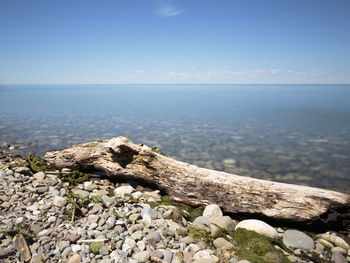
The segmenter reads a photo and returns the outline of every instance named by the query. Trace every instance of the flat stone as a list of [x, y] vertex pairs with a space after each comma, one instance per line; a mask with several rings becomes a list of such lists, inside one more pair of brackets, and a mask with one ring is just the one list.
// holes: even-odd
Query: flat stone
[[347, 263], [347, 259], [340, 253], [333, 253], [331, 257], [331, 262], [334, 263]]
[[104, 195], [101, 197], [104, 202], [108, 208], [109, 207], [112, 206], [115, 202], [115, 197], [110, 197], [106, 195]]
[[71, 248], [74, 254], [75, 253], [81, 251], [81, 245], [75, 244], [76, 245], [72, 245]]
[[133, 233], [130, 237], [135, 240], [141, 240], [143, 236], [143, 232], [141, 231], [137, 231]]
[[60, 207], [64, 207], [66, 205], [67, 201], [64, 197], [59, 196], [55, 196], [53, 199], [53, 202], [54, 206]]
[[86, 191], [79, 189], [72, 189], [73, 194], [75, 194], [82, 198], [87, 198], [89, 197], [89, 193], [90, 192]]
[[88, 221], [90, 224], [93, 223], [97, 223], [100, 218], [100, 216], [93, 214], [92, 214], [88, 216]]
[[115, 188], [114, 191], [115, 196], [120, 198], [124, 198], [125, 195], [131, 195], [131, 194], [135, 189], [131, 186], [120, 186], [122, 187]]
[[99, 250], [99, 254], [102, 255], [108, 255], [109, 253], [109, 251], [107, 247], [106, 246], [102, 246]]
[[70, 246], [70, 242], [68, 241], [60, 241], [58, 244], [59, 250], [62, 251], [67, 247]]
[[314, 249], [315, 245], [313, 239], [304, 233], [300, 231], [296, 230], [288, 230], [284, 232], [282, 236], [284, 245], [288, 247], [304, 249], [307, 250]]
[[32, 263], [43, 263], [42, 255], [38, 254], [35, 255], [34, 254], [31, 260]]
[[195, 253], [193, 257], [193, 259], [199, 261], [199, 260], [208, 259], [212, 260], [211, 256], [213, 253], [213, 251], [208, 249], [204, 249], [206, 250], [201, 250]]
[[56, 216], [50, 216], [47, 220], [48, 223], [52, 223], [56, 222], [56, 218], [57, 220]]
[[161, 236], [159, 232], [155, 231], [151, 233], [146, 236], [146, 238], [149, 244], [153, 245], [154, 246], [159, 242], [161, 241]]
[[173, 253], [171, 251], [167, 250], [164, 250], [162, 251], [163, 255], [163, 261], [168, 262], [166, 263], [171, 263], [171, 262], [173, 258]]
[[43, 172], [38, 172], [34, 174], [33, 173], [33, 177], [38, 180], [41, 180], [45, 178], [45, 173]]
[[135, 253], [132, 257], [139, 262], [147, 262], [150, 257], [150, 252], [146, 251], [140, 251], [142, 252]]
[[76, 234], [71, 234], [67, 236], [66, 239], [71, 242], [74, 243], [75, 243], [80, 239], [80, 235]]
[[264, 222], [260, 220], [250, 219], [246, 220], [244, 220], [238, 223], [236, 226], [235, 230], [238, 230], [236, 229], [241, 228], [253, 231], [259, 234], [272, 238], [277, 238], [278, 236], [276, 229]]
[[347, 250], [343, 248], [339, 247], [335, 247], [331, 249], [331, 252], [334, 253], [340, 253], [344, 255], [348, 254], [347, 253]]
[[36, 193], [41, 194], [46, 193], [49, 189], [49, 187], [47, 186], [42, 186], [35, 188]]
[[191, 236], [187, 236], [182, 238], [179, 240], [179, 242], [187, 244], [194, 243], [195, 243], [195, 241]]
[[215, 204], [211, 204], [207, 206], [206, 206], [203, 212], [203, 217], [206, 217], [213, 220], [215, 218], [224, 216], [219, 206]]
[[233, 247], [232, 243], [231, 243], [223, 238], [220, 237], [220, 238], [215, 239], [213, 243], [216, 248], [221, 249], [228, 250], [232, 248]]
[[80, 263], [81, 261], [81, 256], [78, 254], [74, 254], [68, 261], [68, 263]]
[[27, 167], [19, 167], [15, 169], [15, 173], [19, 173], [25, 175], [30, 175], [31, 173], [30, 169]]
[[214, 218], [214, 221], [213, 219], [212, 224], [214, 224], [226, 230], [230, 231], [234, 231], [237, 224], [238, 223], [230, 218], [232, 217], [227, 216], [224, 216], [220, 217]]
[[31, 253], [25, 239], [22, 234], [18, 234], [14, 237], [13, 242], [14, 244], [16, 249], [20, 255], [22, 260], [25, 262], [29, 262], [31, 259]]
[[107, 195], [108, 193], [109, 192], [103, 189], [99, 190], [92, 191], [94, 192], [94, 193], [100, 196]]
[[15, 253], [15, 249], [12, 247], [13, 248], [8, 248], [0, 247], [0, 258], [4, 258], [9, 256]]
[[193, 222], [193, 225], [199, 226], [199, 227], [203, 228], [210, 225], [212, 223], [212, 219], [207, 217], [201, 216], [197, 217]]

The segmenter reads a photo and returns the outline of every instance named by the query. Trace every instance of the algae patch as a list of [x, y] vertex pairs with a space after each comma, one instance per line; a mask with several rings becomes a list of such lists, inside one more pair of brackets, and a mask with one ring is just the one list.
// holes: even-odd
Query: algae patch
[[92, 242], [91, 244], [90, 242], [89, 248], [90, 246], [90, 251], [95, 254], [98, 254], [99, 252], [99, 251], [103, 245], [103, 243], [101, 242]]
[[234, 246], [235, 255], [240, 259], [244, 259], [248, 260], [252, 263], [290, 263], [290, 261], [285, 257], [281, 251], [277, 250], [274, 245], [279, 242], [272, 239], [258, 234], [253, 231], [251, 231], [244, 229], [240, 228], [232, 233], [233, 240], [231, 241]]
[[75, 170], [68, 174], [62, 174], [60, 177], [62, 181], [63, 182], [67, 182], [71, 185], [74, 186], [89, 180], [90, 178], [90, 176], [89, 175], [84, 173], [77, 170]]

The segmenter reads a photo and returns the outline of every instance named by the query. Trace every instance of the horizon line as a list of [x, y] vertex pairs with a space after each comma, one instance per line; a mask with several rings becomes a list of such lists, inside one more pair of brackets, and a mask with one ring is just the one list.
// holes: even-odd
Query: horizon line
[[0, 86], [9, 85], [350, 85], [350, 83], [0, 83]]

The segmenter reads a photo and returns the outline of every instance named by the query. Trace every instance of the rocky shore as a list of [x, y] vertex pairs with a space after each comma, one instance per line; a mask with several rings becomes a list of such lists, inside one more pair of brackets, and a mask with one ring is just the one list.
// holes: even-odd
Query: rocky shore
[[61, 173], [57, 171], [40, 171], [40, 167], [32, 165], [24, 160], [2, 153], [0, 167], [0, 262], [30, 262], [34, 263], [53, 262], [66, 262], [70, 263], [87, 262], [130, 262], [188, 263], [233, 262], [247, 263], [262, 262], [331, 262], [342, 263], [350, 262], [350, 233], [327, 232], [323, 233], [312, 233], [280, 227], [277, 228], [255, 218], [239, 221], [223, 214], [219, 206], [212, 204], [208, 205], [202, 210], [187, 206], [182, 206], [172, 202], [169, 197], [161, 194], [159, 190], [149, 188], [145, 186], [126, 183], [114, 182], [67, 169], [63, 169]]

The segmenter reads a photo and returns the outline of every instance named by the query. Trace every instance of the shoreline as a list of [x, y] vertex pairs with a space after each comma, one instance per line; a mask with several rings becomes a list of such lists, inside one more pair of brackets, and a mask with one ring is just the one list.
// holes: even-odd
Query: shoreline
[[[287, 231], [292, 229], [274, 227], [258, 220], [255, 224], [235, 229], [239, 223], [236, 218], [223, 215], [220, 208], [214, 205], [208, 206], [202, 211], [188, 207], [184, 210], [179, 206], [174, 206], [166, 196], [161, 196], [159, 191], [141, 186], [133, 187], [129, 184], [114, 183], [108, 180], [92, 178], [88, 181], [77, 183], [71, 180], [71, 183], [63, 182], [63, 178], [55, 172], [34, 172], [24, 166], [1, 171], [1, 193], [6, 185], [10, 195], [6, 195], [9, 200], [4, 202], [5, 197], [2, 193], [1, 214], [1, 231], [8, 231], [23, 223], [39, 225], [40, 231], [36, 233], [36, 240], [32, 243], [24, 238], [29, 245], [27, 251], [35, 262], [168, 262], [238, 262], [244, 259], [252, 263], [266, 260], [266, 253], [274, 254], [273, 262], [321, 262], [336, 258], [350, 259], [350, 250], [338, 247], [348, 245], [345, 240], [350, 241], [350, 233], [338, 233], [334, 235], [325, 233], [311, 233], [300, 231], [295, 232]], [[256, 242], [250, 249], [254, 252], [254, 246], [259, 246], [259, 241], [269, 248], [264, 255], [251, 253], [243, 253], [246, 248], [241, 246], [238, 241], [240, 237], [250, 238]], [[18, 258], [9, 235], [2, 232], [1, 236], [0, 255], [5, 251], [10, 252], [5, 258], [5, 260]], [[70, 193], [74, 194], [75, 202], [82, 202], [72, 222], [72, 214], [67, 218], [64, 213], [70, 206]], [[288, 246], [290, 235], [304, 238], [303, 248]], [[92, 254], [90, 242], [101, 247]], [[8, 156], [8, 162], [16, 161], [13, 157]], [[244, 231], [253, 228], [260, 233], [248, 231]], [[239, 224], [244, 225], [247, 220], [243, 220]], [[78, 216], [80, 208], [83, 216]], [[118, 232], [118, 237], [112, 234]], [[79, 181], [79, 176], [75, 178]]]

